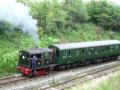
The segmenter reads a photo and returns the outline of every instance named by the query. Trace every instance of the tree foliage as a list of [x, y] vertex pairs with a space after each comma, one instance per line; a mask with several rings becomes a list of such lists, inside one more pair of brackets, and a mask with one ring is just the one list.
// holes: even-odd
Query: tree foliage
[[120, 19], [120, 7], [115, 5], [113, 5], [109, 3], [106, 1], [93, 1], [95, 0], [91, 1], [87, 6], [89, 7], [87, 7], [90, 18], [90, 22], [92, 22], [102, 27], [107, 30], [120, 30], [120, 27], [119, 29], [120, 25], [120, 21], [119, 23]]
[[81, 0], [76, 0], [72, 1], [70, 0], [66, 0], [65, 4], [63, 5], [64, 7], [65, 12], [67, 12], [67, 16], [66, 21], [67, 21], [67, 25], [71, 27], [75, 27], [77, 23], [77, 26], [79, 23], [79, 25], [83, 23], [87, 22], [89, 17], [87, 11], [86, 12], [86, 7], [85, 6]]
[[[86, 8], [83, 4], [82, 1], [78, 0], [75, 0], [70, 3], [68, 2], [63, 3], [59, 3], [58, 0], [54, 0], [48, 1], [50, 0], [46, 0], [43, 2], [34, 2], [28, 3], [27, 1], [27, 3], [31, 8], [31, 12], [34, 18], [36, 18], [38, 20], [39, 34], [40, 36], [46, 34], [44, 35], [54, 34], [58, 32], [63, 32], [69, 30], [76, 29], [79, 25], [80, 24], [87, 22], [88, 18], [88, 16]], [[22, 1], [23, 3], [23, 0]], [[26, 2], [25, 3], [26, 5]]]
[[[82, 2], [82, 0], [62, 0], [65, 2], [61, 3], [57, 1], [59, 0], [45, 0], [42, 2], [27, 0], [18, 0], [18, 1], [23, 3], [31, 8], [31, 12], [30, 12], [33, 16], [34, 18], [38, 20], [38, 29], [39, 27], [38, 33], [40, 37], [45, 36], [43, 35], [48, 35], [55, 34], [59, 32], [71, 31], [75, 30], [79, 30], [79, 28], [82, 24], [87, 23], [93, 23], [99, 26], [100, 26], [106, 30], [110, 30], [119, 31], [120, 29], [120, 6], [114, 5], [110, 3], [109, 3], [105, 0], [101, 0], [99, 1], [93, 0], [89, 3], [85, 4], [87, 3]], [[8, 24], [6, 24], [4, 28], [1, 32], [0, 30], [0, 34], [6, 32], [6, 25], [8, 26]]]
[[53, 2], [47, 1], [43, 1], [45, 2], [40, 2], [32, 3], [31, 6], [31, 10], [34, 18], [36, 18], [38, 20], [39, 34], [43, 33], [46, 34], [56, 33], [57, 30], [63, 29], [65, 21], [66, 14], [63, 10], [61, 6], [62, 6], [61, 4], [56, 1], [51, 1]]

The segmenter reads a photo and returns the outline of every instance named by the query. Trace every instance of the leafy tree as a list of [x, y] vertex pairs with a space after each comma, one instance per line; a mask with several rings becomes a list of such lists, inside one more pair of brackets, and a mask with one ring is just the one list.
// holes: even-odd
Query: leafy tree
[[61, 9], [62, 5], [56, 1], [55, 0], [53, 1], [49, 2], [51, 1], [38, 2], [34, 3], [31, 4], [31, 10], [34, 17], [35, 18], [38, 20], [39, 33], [41, 33], [41, 32], [45, 34], [49, 34], [53, 33], [51, 34], [58, 32], [56, 31], [64, 28], [64, 25], [66, 14], [62, 9], [62, 7]]
[[87, 21], [89, 18], [86, 8], [81, 0], [66, 0], [65, 4], [64, 5], [65, 8], [64, 8], [68, 15], [68, 17], [66, 19], [67, 23], [67, 27], [76, 27], [76, 25], [87, 22]]
[[106, 1], [102, 0], [103, 1], [96, 1], [95, 0], [91, 1], [87, 6], [88, 6], [88, 12], [90, 17], [90, 21], [104, 28], [105, 29], [109, 30], [110, 29], [114, 29], [112, 30], [116, 29], [119, 29], [120, 30], [119, 28], [120, 24], [119, 22], [120, 18], [120, 7], [117, 6], [117, 7], [111, 4]]

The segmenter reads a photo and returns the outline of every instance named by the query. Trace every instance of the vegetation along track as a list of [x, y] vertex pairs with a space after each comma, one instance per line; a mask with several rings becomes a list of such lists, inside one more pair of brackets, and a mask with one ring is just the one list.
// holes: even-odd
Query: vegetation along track
[[114, 71], [119, 70], [120, 68], [118, 68], [120, 65], [120, 61], [116, 61], [112, 62], [109, 62], [98, 65], [90, 66], [84, 68], [82, 67], [72, 69], [68, 70], [60, 71], [61, 72], [56, 72], [46, 76], [31, 78], [33, 79], [24, 79], [18, 80], [14, 82], [10, 82], [1, 86], [0, 84], [0, 90], [7, 90], [7, 89], [11, 90], [15, 89], [13, 90], [20, 90], [24, 89], [29, 90], [36, 89], [40, 88], [38, 89], [44, 89], [42, 90], [53, 88], [58, 88], [59, 86], [67, 84], [69, 82], [71, 82], [77, 79], [80, 79], [81, 77], [82, 81], [81, 82], [85, 81], [89, 79], [92, 79], [99, 76], [104, 74], [107, 73]]

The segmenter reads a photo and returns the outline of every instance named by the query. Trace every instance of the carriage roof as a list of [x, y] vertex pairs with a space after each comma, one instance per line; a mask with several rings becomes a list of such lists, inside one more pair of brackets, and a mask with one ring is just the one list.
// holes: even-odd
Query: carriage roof
[[69, 43], [61, 44], [57, 44], [49, 45], [55, 47], [61, 50], [73, 49], [82, 48], [93, 47], [102, 46], [111, 45], [120, 44], [120, 41], [116, 40], [106, 40], [102, 41], [95, 41], [87, 42], [83, 42]]

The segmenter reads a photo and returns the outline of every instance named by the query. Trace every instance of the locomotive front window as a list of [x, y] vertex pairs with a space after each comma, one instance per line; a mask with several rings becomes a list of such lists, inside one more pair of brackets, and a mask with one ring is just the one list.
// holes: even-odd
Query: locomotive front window
[[[48, 52], [44, 53], [44, 59], [48, 59], [50, 56]], [[43, 55], [43, 54], [42, 53], [42, 55]]]
[[45, 53], [45, 57], [48, 57], [49, 55], [49, 53]]
[[[41, 54], [35, 54], [36, 57], [39, 58], [41, 58]], [[31, 56], [32, 59], [34, 55], [32, 55]]]
[[59, 51], [57, 49], [56, 54], [56, 56], [59, 57]]
[[20, 51], [19, 54], [19, 65], [24, 65], [22, 66], [28, 67], [30, 62], [28, 61], [29, 59], [29, 53], [22, 51]]

